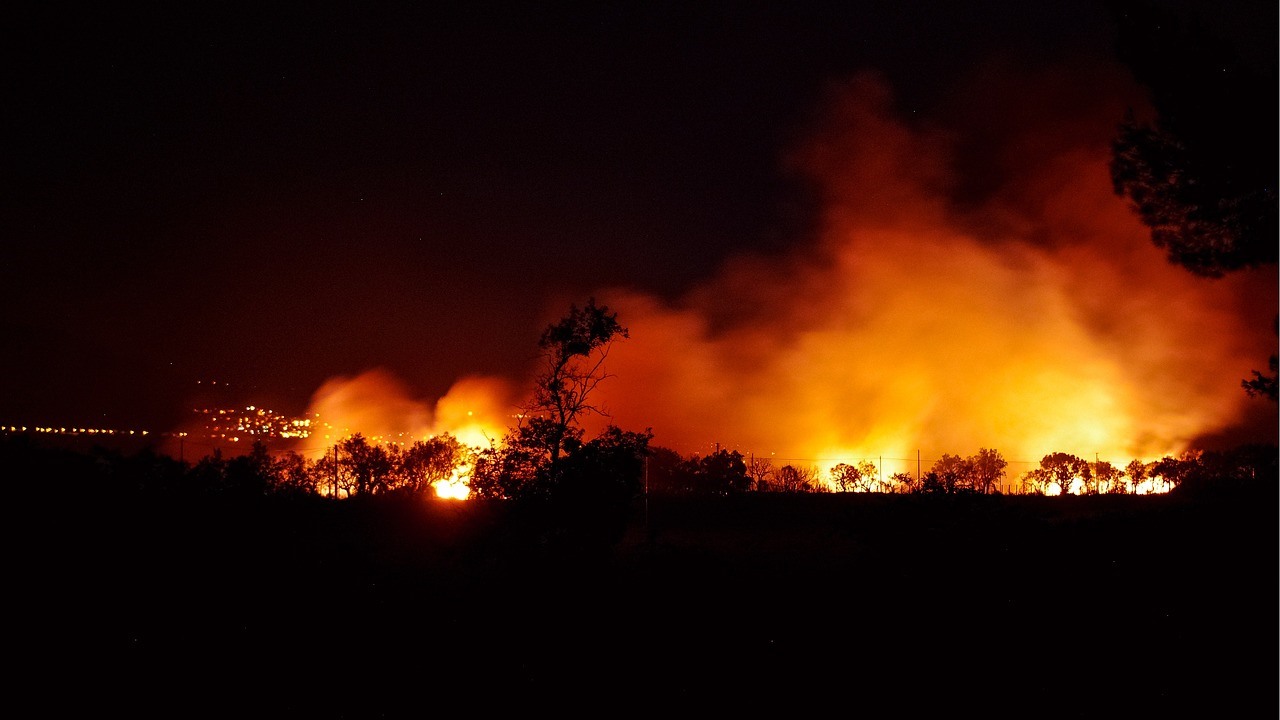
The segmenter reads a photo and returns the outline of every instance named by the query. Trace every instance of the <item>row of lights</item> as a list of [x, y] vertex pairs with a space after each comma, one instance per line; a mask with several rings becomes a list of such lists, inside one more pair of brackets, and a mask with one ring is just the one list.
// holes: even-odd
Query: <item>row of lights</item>
[[[133, 435], [146, 436], [152, 433], [146, 430], [122, 430], [97, 428], [55, 427], [0, 426], [0, 430], [10, 433], [22, 433], [29, 432], [64, 435]], [[178, 433], [179, 436], [185, 436], [187, 433]]]

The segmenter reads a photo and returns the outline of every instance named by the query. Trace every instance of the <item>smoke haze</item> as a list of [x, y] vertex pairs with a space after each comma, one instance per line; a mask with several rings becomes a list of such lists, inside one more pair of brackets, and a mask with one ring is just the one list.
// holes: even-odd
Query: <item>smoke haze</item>
[[[884, 81], [869, 72], [833, 89], [809, 136], [785, 162], [812, 184], [820, 211], [816, 234], [782, 255], [730, 257], [716, 277], [672, 301], [638, 289], [610, 288], [597, 294], [630, 330], [630, 338], [614, 344], [596, 398], [610, 416], [589, 419], [590, 431], [609, 421], [627, 429], [653, 428], [656, 443], [687, 454], [719, 447], [824, 465], [864, 458], [928, 458], [994, 448], [1014, 462], [1032, 463], [1057, 450], [1118, 463], [1180, 453], [1207, 438], [1246, 426], [1274, 437], [1274, 408], [1262, 408], [1239, 385], [1276, 347], [1269, 328], [1276, 299], [1274, 277], [1250, 272], [1210, 281], [1167, 263], [1135, 216], [1109, 186], [1110, 138], [1127, 107], [1143, 111], [1138, 91], [1111, 66], [1062, 66], [1032, 72], [992, 62], [956, 91], [946, 127], [905, 118]], [[373, 371], [354, 378], [335, 378], [317, 391], [310, 409], [340, 428], [362, 428], [367, 435], [452, 431], [471, 444], [486, 445], [508, 428], [523, 391], [518, 380], [465, 378], [435, 404], [416, 400], [387, 372]]]
[[986, 129], [985, 173], [975, 189], [956, 173], [957, 157], [972, 138], [898, 119], [890, 90], [873, 74], [859, 76], [835, 92], [814, 136], [790, 159], [814, 181], [822, 209], [820, 235], [788, 256], [735, 258], [714, 281], [673, 302], [625, 289], [602, 295], [632, 332], [608, 358], [612, 380], [599, 388], [614, 423], [654, 427], [655, 442], [688, 453], [723, 446], [759, 455], [820, 460], [958, 454], [996, 447], [1008, 458], [1035, 460], [1055, 450], [1122, 463], [1179, 453], [1201, 437], [1241, 423], [1251, 409], [1239, 383], [1274, 350], [1274, 337], [1267, 337], [1276, 288], [1248, 275], [1206, 281], [1166, 262], [1144, 228], [1110, 187], [1108, 141], [1124, 108], [1123, 84], [1108, 76], [1047, 73], [998, 86], [1032, 91], [1017, 98], [1020, 113], [1003, 112], [1000, 98], [976, 95], [997, 127]]

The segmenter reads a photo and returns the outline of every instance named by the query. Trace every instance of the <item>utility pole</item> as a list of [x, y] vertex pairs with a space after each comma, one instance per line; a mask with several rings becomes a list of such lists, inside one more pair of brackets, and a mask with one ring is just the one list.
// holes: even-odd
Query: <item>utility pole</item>
[[920, 457], [920, 451], [918, 448], [917, 453], [917, 485], [920, 481], [920, 470], [921, 466]]

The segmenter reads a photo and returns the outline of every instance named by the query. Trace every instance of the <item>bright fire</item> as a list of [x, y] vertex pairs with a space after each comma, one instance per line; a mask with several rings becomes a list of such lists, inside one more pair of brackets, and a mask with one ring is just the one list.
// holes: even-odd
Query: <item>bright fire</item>
[[[1019, 477], [1052, 451], [1123, 464], [1178, 455], [1202, 438], [1243, 423], [1251, 402], [1239, 385], [1275, 348], [1269, 325], [1276, 301], [1274, 277], [1245, 274], [1209, 281], [1167, 263], [1133, 213], [1113, 194], [1108, 176], [1109, 142], [1133, 89], [1076, 68], [1066, 73], [989, 85], [1013, 89], [1010, 103], [975, 92], [976, 101], [989, 103], [976, 124], [1002, 139], [987, 150], [984, 186], [976, 190], [960, 182], [954, 132], [910, 126], [896, 117], [891, 93], [875, 76], [857, 77], [832, 103], [824, 123], [791, 160], [818, 186], [822, 210], [819, 234], [810, 245], [785, 256], [740, 256], [726, 264], [716, 278], [672, 301], [625, 289], [597, 293], [630, 329], [630, 339], [615, 344], [607, 362], [612, 378], [596, 390], [610, 421], [626, 429], [653, 428], [654, 443], [687, 453], [719, 446], [760, 457], [805, 459], [813, 468], [867, 459], [884, 475], [927, 468], [942, 453], [969, 455], [981, 448], [997, 449], [1009, 462], [1008, 477]], [[488, 446], [511, 427], [516, 384], [492, 378], [465, 378], [434, 405], [409, 399], [404, 387], [386, 372], [334, 379], [317, 391], [311, 408], [336, 428], [376, 436], [417, 438], [448, 431], [470, 445]], [[437, 492], [465, 494], [465, 473]]]
[[435, 483], [433, 487], [436, 494], [439, 498], [461, 500], [469, 498], [470, 493], [469, 476], [465, 474], [468, 470], [460, 467], [449, 480]]
[[[321, 440], [307, 454], [314, 459], [326, 453], [332, 444], [360, 432], [372, 442], [407, 445], [446, 433], [477, 452], [501, 440], [512, 423], [513, 392], [510, 383], [497, 377], [470, 377], [461, 379], [433, 404], [413, 398], [406, 385], [388, 371], [373, 369], [352, 377], [341, 376], [327, 380], [313, 395], [307, 415], [320, 418], [329, 432], [312, 436]], [[469, 495], [470, 466], [457, 468], [451, 478], [434, 484], [435, 493], [441, 498], [464, 499]]]
[[[1010, 476], [1032, 469], [1020, 464], [1059, 451], [1118, 463], [1177, 455], [1200, 437], [1238, 423], [1250, 402], [1239, 383], [1275, 349], [1269, 321], [1276, 304], [1274, 276], [1205, 280], [1167, 263], [1123, 200], [1113, 194], [1108, 176], [1109, 138], [1125, 106], [1079, 77], [1076, 112], [1095, 121], [1066, 117], [1014, 129], [994, 160], [1003, 179], [979, 201], [956, 202], [963, 189], [951, 171], [947, 135], [910, 127], [893, 117], [892, 97], [882, 82], [868, 76], [853, 81], [833, 103], [824, 126], [794, 160], [817, 183], [824, 210], [817, 244], [786, 257], [739, 257], [712, 282], [672, 302], [626, 290], [601, 295], [629, 326], [632, 338], [615, 346], [608, 361], [616, 378], [599, 389], [617, 425], [655, 428], [655, 442], [686, 451], [716, 442], [735, 450], [779, 457], [885, 459], [885, 473], [915, 467], [919, 449], [928, 458], [995, 448], [1011, 461]], [[1023, 104], [1060, 85], [1054, 78], [1032, 78]]]

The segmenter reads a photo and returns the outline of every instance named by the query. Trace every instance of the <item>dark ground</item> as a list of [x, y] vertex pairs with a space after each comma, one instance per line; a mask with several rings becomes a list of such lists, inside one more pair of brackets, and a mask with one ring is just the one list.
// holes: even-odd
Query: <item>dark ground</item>
[[515, 714], [603, 718], [676, 714], [895, 717], [1277, 717], [1277, 501], [1273, 490], [1229, 497], [955, 497], [840, 495], [654, 498], [637, 512], [620, 544], [605, 551], [574, 553], [551, 549], [536, 523], [513, 521], [491, 506], [426, 501], [269, 503], [121, 499], [108, 496], [37, 500], [9, 505], [11, 593], [20, 600], [9, 616], [16, 705], [46, 717], [414, 717]]

